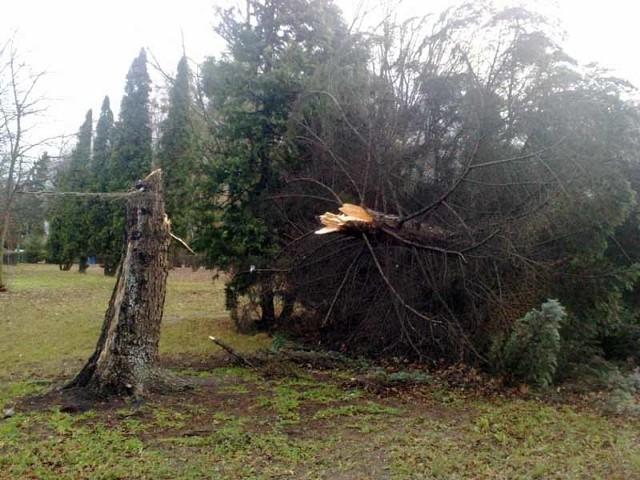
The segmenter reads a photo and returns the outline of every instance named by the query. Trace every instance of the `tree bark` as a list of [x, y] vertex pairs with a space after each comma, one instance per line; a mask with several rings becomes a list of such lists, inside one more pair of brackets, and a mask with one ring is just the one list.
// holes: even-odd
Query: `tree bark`
[[80, 256], [79, 259], [79, 266], [78, 273], [83, 274], [85, 274], [88, 268], [88, 257], [86, 256]]
[[73, 264], [72, 262], [69, 262], [65, 263], [61, 263], [58, 265], [60, 271], [68, 271], [72, 268]]
[[170, 241], [170, 225], [165, 215], [161, 176], [161, 171], [157, 170], [135, 185], [138, 191], [133, 193], [128, 201], [125, 250], [96, 349], [83, 368], [67, 387], [82, 387], [101, 397], [111, 395], [134, 395], [139, 398], [147, 390], [166, 386], [168, 379], [157, 366], [159, 337], [165, 297], [168, 268], [168, 249]]
[[267, 286], [261, 294], [260, 302], [261, 310], [261, 319], [256, 324], [257, 328], [262, 331], [268, 331], [273, 328], [276, 319], [274, 302], [275, 298], [274, 292], [270, 286]]
[[9, 212], [8, 207], [2, 216], [2, 222], [0, 226], [0, 293], [7, 290], [4, 278], [4, 264], [5, 242], [8, 234], [9, 224]]

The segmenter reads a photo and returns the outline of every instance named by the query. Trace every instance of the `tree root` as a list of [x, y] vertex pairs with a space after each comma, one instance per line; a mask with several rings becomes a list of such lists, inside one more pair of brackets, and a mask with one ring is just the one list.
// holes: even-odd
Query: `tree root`
[[170, 371], [156, 366], [144, 368], [144, 371], [138, 371], [135, 376], [124, 379], [120, 376], [109, 378], [100, 377], [100, 380], [96, 381], [96, 377], [92, 376], [86, 383], [72, 383], [62, 388], [72, 397], [76, 396], [87, 402], [94, 401], [102, 401], [112, 396], [125, 397], [132, 397], [135, 401], [140, 402], [150, 393], [159, 394], [179, 392], [192, 389], [196, 385], [193, 381], [176, 375]]

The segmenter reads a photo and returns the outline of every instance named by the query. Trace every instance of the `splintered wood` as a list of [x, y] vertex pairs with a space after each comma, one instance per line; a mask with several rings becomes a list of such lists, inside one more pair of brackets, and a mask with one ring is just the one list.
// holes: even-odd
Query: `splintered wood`
[[338, 209], [343, 213], [337, 214], [327, 212], [319, 217], [320, 221], [324, 227], [316, 231], [315, 234], [325, 234], [339, 232], [347, 223], [365, 223], [369, 224], [373, 222], [373, 217], [362, 207], [351, 204], [344, 204]]

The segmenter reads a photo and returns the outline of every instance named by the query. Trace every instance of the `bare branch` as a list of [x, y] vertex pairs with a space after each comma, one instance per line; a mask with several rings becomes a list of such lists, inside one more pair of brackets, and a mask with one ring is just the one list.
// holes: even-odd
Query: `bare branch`
[[442, 322], [426, 316], [405, 302], [391, 283], [385, 274], [374, 250], [365, 232], [362, 237], [369, 250], [379, 273], [392, 294], [400, 303], [404, 308], [410, 311], [420, 318], [430, 323], [437, 324], [442, 324]]
[[516, 162], [529, 160], [537, 157], [548, 151], [555, 149], [559, 146], [566, 140], [566, 136], [563, 137], [557, 142], [552, 145], [531, 153], [515, 157], [504, 159], [486, 162], [478, 164], [472, 165], [468, 168], [471, 170], [504, 164], [508, 163], [512, 163]]
[[332, 301], [328, 310], [325, 316], [321, 325], [324, 328], [327, 324], [329, 319], [335, 305], [342, 291], [350, 273], [357, 262], [361, 258], [362, 252], [354, 257], [347, 270], [344, 275], [339, 287], [336, 291]]
[[337, 193], [332, 189], [324, 183], [312, 178], [306, 177], [300, 177], [298, 178], [291, 179], [287, 181], [288, 184], [298, 182], [306, 182], [313, 183], [321, 187], [331, 193], [334, 198], [338, 204], [342, 205], [343, 203], [341, 199]]
[[229, 345], [213, 336], [209, 336], [210, 340], [242, 363], [250, 367], [256, 369], [255, 365], [246, 358], [238, 353], [232, 348]]
[[193, 251], [189, 245], [182, 239], [178, 237], [171, 232], [169, 232], [171, 237], [177, 241], [182, 245], [191, 253], [194, 255], [197, 255], [195, 251]]

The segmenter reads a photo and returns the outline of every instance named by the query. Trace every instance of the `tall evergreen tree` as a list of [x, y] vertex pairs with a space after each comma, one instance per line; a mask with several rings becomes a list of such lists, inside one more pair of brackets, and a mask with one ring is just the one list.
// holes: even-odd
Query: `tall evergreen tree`
[[169, 95], [169, 105], [166, 119], [162, 124], [158, 155], [158, 163], [163, 171], [166, 211], [172, 223], [172, 230], [180, 236], [189, 240], [193, 237], [194, 226], [193, 211], [195, 195], [195, 185], [200, 156], [194, 128], [194, 118], [192, 114], [192, 78], [187, 59], [184, 55], [178, 64], [176, 77], [171, 87]]
[[[142, 49], [138, 57], [134, 59], [126, 78], [125, 92], [122, 99], [118, 122], [111, 128], [112, 117], [106, 98], [103, 104], [103, 114], [101, 115], [100, 136], [93, 163], [97, 167], [108, 157], [108, 178], [103, 187], [109, 191], [119, 191], [128, 189], [138, 179], [144, 178], [151, 170], [152, 162], [152, 136], [149, 100], [151, 84], [147, 68], [146, 52]], [[107, 205], [103, 223], [100, 223], [100, 229], [96, 232], [98, 239], [96, 246], [100, 251], [106, 275], [115, 275], [122, 252], [124, 229], [124, 206], [117, 203]]]
[[[200, 245], [217, 266], [239, 272], [247, 271], [252, 264], [264, 271], [268, 270], [281, 248], [283, 239], [278, 236], [278, 215], [273, 204], [264, 199], [281, 184], [285, 170], [296, 163], [295, 147], [286, 137], [288, 117], [306, 82], [320, 65], [340, 47], [348, 33], [337, 8], [330, 1], [288, 0], [249, 0], [244, 13], [233, 9], [221, 13], [222, 21], [217, 31], [227, 43], [227, 56], [219, 61], [212, 60], [204, 65], [202, 87], [219, 122], [211, 126], [215, 142], [209, 196], [217, 195], [217, 204], [206, 208], [209, 213], [201, 214], [203, 234], [200, 238]], [[251, 275], [240, 274], [229, 284], [228, 299], [232, 307], [235, 297], [254, 285], [258, 285], [262, 313], [261, 326], [270, 327], [275, 319], [273, 278], [269, 274]]]
[[[74, 198], [59, 198], [54, 202], [50, 216], [51, 222], [51, 239], [48, 250], [50, 260], [55, 261], [64, 269], [69, 269], [75, 260], [78, 259], [80, 273], [85, 273], [87, 266], [87, 259], [90, 253], [90, 238], [89, 234], [91, 219], [88, 201]], [[62, 192], [77, 191], [81, 192], [88, 190], [90, 186], [90, 166], [93, 128], [92, 119], [92, 110], [89, 110], [77, 134], [77, 143], [66, 162], [62, 165], [57, 177], [57, 189]]]
[[[119, 258], [119, 249], [121, 233], [114, 225], [118, 226], [117, 218], [123, 216], [123, 210], [122, 206], [107, 200], [96, 199], [93, 203], [91, 210], [91, 225], [90, 238], [91, 249], [103, 265], [105, 275], [112, 276], [115, 272]], [[94, 192], [108, 192], [110, 187], [110, 160], [113, 152], [114, 116], [110, 106], [110, 97], [105, 96], [101, 108], [100, 116], [96, 126], [96, 133], [94, 142], [91, 169], [91, 187]]]
[[70, 158], [69, 167], [62, 177], [61, 187], [71, 190], [84, 191], [89, 188], [90, 178], [89, 170], [90, 166], [93, 135], [93, 114], [91, 109], [86, 112], [85, 119], [78, 132], [77, 137], [77, 143], [71, 154]]
[[105, 96], [102, 105], [99, 119], [97, 124], [96, 129], [91, 166], [92, 189], [98, 192], [106, 192], [108, 187], [109, 161], [112, 150], [114, 119], [113, 113], [110, 107], [110, 100], [108, 96]]
[[133, 182], [146, 176], [150, 171], [152, 164], [152, 135], [149, 99], [151, 88], [151, 83], [147, 68], [147, 60], [146, 53], [143, 48], [138, 57], [133, 61], [126, 78], [125, 92], [121, 102], [119, 117], [114, 133], [114, 147], [110, 162], [109, 173], [111, 190], [120, 190], [130, 188]]

